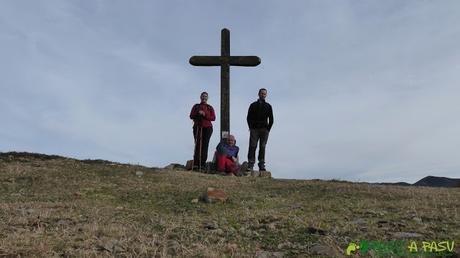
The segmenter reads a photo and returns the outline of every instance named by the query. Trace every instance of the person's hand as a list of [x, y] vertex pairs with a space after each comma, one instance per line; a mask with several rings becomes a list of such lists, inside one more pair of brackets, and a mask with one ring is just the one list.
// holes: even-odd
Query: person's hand
[[205, 116], [205, 112], [201, 110], [198, 112], [198, 113], [203, 116]]
[[237, 160], [237, 158], [236, 157], [232, 157], [233, 162], [236, 162]]

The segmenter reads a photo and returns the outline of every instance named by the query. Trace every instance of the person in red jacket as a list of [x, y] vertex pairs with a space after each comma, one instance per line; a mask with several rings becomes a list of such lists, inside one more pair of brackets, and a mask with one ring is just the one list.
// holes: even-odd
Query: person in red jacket
[[193, 129], [193, 133], [195, 141], [194, 160], [194, 167], [198, 167], [204, 169], [206, 163], [208, 152], [209, 141], [213, 132], [212, 121], [215, 121], [215, 113], [213, 107], [207, 103], [208, 99], [208, 92], [202, 92], [200, 96], [201, 102], [193, 106], [190, 114], [190, 118], [194, 121]]

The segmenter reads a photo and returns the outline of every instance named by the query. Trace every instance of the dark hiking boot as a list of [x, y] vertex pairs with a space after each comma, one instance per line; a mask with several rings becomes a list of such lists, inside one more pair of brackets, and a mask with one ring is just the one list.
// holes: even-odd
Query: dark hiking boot
[[253, 171], [254, 163], [252, 162], [246, 162], [247, 165], [246, 170], [248, 172], [249, 172]]

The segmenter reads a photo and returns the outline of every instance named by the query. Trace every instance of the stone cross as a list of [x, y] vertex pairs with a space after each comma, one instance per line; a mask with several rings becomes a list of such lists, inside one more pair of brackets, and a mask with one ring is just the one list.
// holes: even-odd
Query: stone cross
[[261, 62], [260, 58], [256, 56], [230, 56], [230, 31], [224, 27], [221, 32], [221, 56], [192, 56], [189, 61], [190, 65], [201, 66], [221, 66], [221, 128], [220, 139], [225, 138], [230, 132], [230, 66], [258, 66]]

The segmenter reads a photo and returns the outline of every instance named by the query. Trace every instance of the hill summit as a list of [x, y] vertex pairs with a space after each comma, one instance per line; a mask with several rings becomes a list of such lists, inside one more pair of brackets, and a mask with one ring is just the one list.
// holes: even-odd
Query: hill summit
[[[318, 180], [288, 180], [248, 177], [228, 177], [169, 169], [152, 168], [100, 160], [79, 160], [56, 156], [22, 153], [0, 153], [0, 256], [11, 257], [23, 256], [28, 257], [70, 256], [201, 257], [344, 257], [348, 247], [365, 240], [386, 242], [395, 241], [416, 241], [421, 247], [422, 241], [459, 241], [460, 215], [458, 211], [459, 188], [408, 187]], [[223, 202], [207, 203], [200, 200], [204, 192], [211, 188], [224, 192], [227, 198]], [[451, 254], [456, 255], [460, 252], [457, 242]]]

